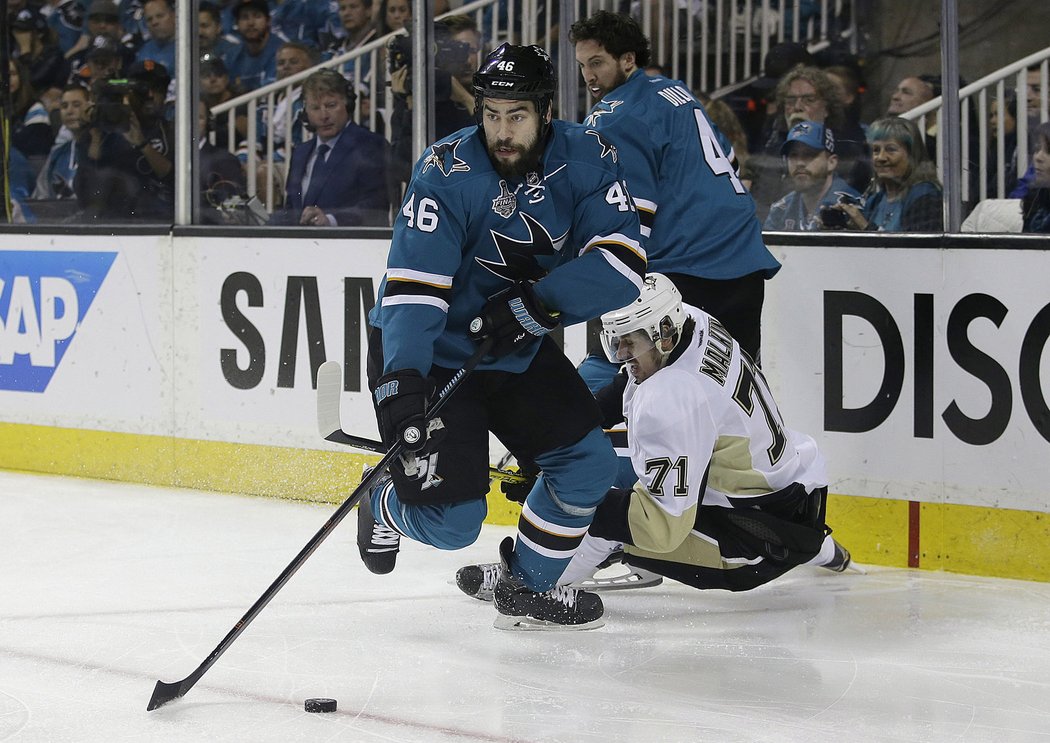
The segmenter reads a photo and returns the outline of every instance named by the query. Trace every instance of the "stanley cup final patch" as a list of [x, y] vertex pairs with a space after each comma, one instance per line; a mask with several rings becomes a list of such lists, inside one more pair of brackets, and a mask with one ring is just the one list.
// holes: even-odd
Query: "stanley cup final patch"
[[511, 216], [515, 213], [517, 206], [517, 200], [515, 195], [510, 192], [507, 182], [501, 179], [499, 183], [501, 191], [500, 195], [492, 201], [492, 210], [499, 216], [505, 219]]

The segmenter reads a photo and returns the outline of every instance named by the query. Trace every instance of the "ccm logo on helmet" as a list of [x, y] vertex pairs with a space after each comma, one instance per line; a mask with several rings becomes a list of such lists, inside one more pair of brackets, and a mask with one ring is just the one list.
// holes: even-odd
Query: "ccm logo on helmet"
[[494, 80], [490, 83], [494, 87], [512, 87], [516, 84], [511, 81]]

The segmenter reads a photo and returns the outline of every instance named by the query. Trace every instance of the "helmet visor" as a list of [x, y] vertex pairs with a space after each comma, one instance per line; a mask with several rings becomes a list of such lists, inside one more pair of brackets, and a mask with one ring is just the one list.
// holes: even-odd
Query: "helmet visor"
[[643, 330], [636, 330], [621, 334], [613, 334], [607, 330], [602, 332], [601, 337], [603, 349], [607, 357], [612, 363], [619, 364], [631, 362], [656, 350], [655, 343], [647, 332]]

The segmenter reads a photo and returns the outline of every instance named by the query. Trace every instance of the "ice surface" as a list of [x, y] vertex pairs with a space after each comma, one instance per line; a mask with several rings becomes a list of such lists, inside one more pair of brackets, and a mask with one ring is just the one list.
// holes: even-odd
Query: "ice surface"
[[[1050, 584], [881, 568], [862, 575], [802, 567], [773, 584], [748, 593], [701, 592], [670, 582], [655, 588], [606, 594], [606, 628], [590, 632], [516, 633], [494, 630], [492, 606], [461, 595], [451, 581], [459, 565], [496, 559], [496, 544], [510, 529], [487, 526], [477, 544], [456, 554], [405, 544], [394, 574], [371, 576], [357, 560], [352, 514], [187, 695], [154, 712], [145, 712], [155, 681], [180, 681], [198, 666], [325, 521], [334, 507], [133, 485], [0, 472], [0, 741], [476, 741], [654, 742], [697, 741], [1050, 741]], [[308, 697], [334, 697], [340, 706], [335, 714], [307, 714], [302, 705]]]

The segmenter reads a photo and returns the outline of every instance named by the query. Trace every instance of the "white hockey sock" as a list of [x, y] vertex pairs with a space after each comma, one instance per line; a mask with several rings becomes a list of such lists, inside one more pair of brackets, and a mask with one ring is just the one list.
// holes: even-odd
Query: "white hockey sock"
[[620, 543], [600, 538], [587, 534], [558, 581], [559, 585], [565, 585], [582, 580], [590, 579], [596, 571], [598, 565], [612, 553], [622, 547]]

